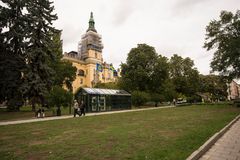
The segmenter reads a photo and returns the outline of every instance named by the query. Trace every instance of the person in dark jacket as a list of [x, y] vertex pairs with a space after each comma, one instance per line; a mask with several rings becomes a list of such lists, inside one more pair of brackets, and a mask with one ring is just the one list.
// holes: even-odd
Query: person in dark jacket
[[84, 101], [81, 101], [80, 108], [80, 116], [83, 115], [85, 116], [85, 106], [86, 108]]

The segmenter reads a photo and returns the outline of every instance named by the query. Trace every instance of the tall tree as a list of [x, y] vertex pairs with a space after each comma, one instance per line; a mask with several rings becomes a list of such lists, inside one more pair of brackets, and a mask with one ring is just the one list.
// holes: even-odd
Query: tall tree
[[171, 57], [171, 58], [169, 62], [170, 64], [170, 77], [172, 80], [175, 87], [175, 90], [179, 93], [185, 94], [185, 95], [189, 96], [197, 92], [199, 84], [199, 73], [195, 67], [194, 69], [194, 61], [189, 58], [182, 58], [182, 57], [175, 54]]
[[49, 67], [53, 69], [54, 73], [53, 80], [54, 80], [53, 85], [63, 86], [64, 85], [66, 86], [68, 90], [72, 92], [72, 82], [75, 80], [76, 76], [76, 71], [77, 71], [76, 67], [73, 67], [71, 62], [65, 61], [62, 60], [63, 56], [62, 48], [61, 31], [57, 31], [59, 32], [54, 33], [52, 38], [53, 42], [53, 43], [52, 51], [54, 58], [49, 60], [48, 63]]
[[48, 62], [50, 59], [54, 59], [54, 53], [52, 52], [53, 42], [52, 38], [54, 33], [58, 31], [52, 26], [52, 22], [57, 19], [56, 14], [53, 14], [54, 6], [53, 8], [52, 3], [48, 0], [32, 0], [27, 2], [27, 7], [26, 5], [27, 13], [27, 19], [28, 33], [26, 37], [29, 41], [28, 42], [28, 47], [26, 51], [27, 70], [24, 73], [24, 78], [25, 82], [23, 88], [24, 93], [30, 98], [39, 99], [43, 105], [44, 101], [44, 95], [50, 90], [53, 83], [53, 76], [54, 72], [52, 68], [49, 67]]
[[222, 76], [214, 75], [200, 75], [200, 90], [198, 90], [202, 93], [209, 93], [211, 96], [212, 100], [225, 100], [227, 97], [227, 78]]
[[25, 52], [26, 42], [24, 38], [26, 31], [25, 16], [23, 13], [23, 9], [26, 5], [25, 1], [11, 0], [2, 0], [3, 5], [0, 6], [0, 65], [0, 95], [1, 101], [8, 100], [8, 109], [13, 110], [18, 110], [22, 103], [23, 99], [22, 95], [20, 91], [20, 87], [22, 83], [22, 73], [25, 66]]
[[121, 66], [122, 68], [122, 77], [120, 81], [123, 85], [125, 90], [132, 91], [136, 90], [143, 91], [147, 91], [152, 90], [150, 91], [154, 92], [159, 89], [163, 82], [166, 78], [168, 73], [167, 68], [167, 60], [166, 58], [162, 56], [158, 56], [154, 48], [148, 45], [144, 44], [139, 44], [136, 48], [132, 48], [128, 55], [127, 60], [127, 62]]
[[240, 78], [240, 23], [240, 10], [237, 10], [237, 11], [235, 15], [231, 12], [226, 11], [222, 11], [220, 15], [220, 19], [211, 21], [207, 27], [206, 28], [206, 35], [204, 47], [208, 50], [214, 50], [214, 56], [212, 61], [211, 64], [212, 71], [217, 71], [223, 74], [224, 75], [229, 76], [232, 78]]

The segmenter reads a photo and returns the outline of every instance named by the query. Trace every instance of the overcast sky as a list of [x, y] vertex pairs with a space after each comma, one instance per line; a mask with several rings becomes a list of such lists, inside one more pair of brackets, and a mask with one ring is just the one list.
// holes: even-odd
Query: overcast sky
[[180, 55], [183, 57], [189, 57], [194, 60], [195, 65], [202, 74], [208, 74], [210, 70], [209, 65], [213, 55], [202, 47], [204, 43], [205, 33], [205, 28], [211, 20], [218, 19], [221, 10], [227, 10], [235, 13], [237, 9], [240, 9], [240, 0], [86, 0], [54, 0], [55, 11], [59, 18], [55, 24], [56, 27], [63, 30], [62, 36], [63, 42], [63, 51], [68, 52], [73, 50], [77, 52], [77, 43], [81, 40], [81, 36], [86, 32], [91, 11], [94, 13], [95, 27], [100, 35], [101, 33], [104, 46], [103, 53], [104, 62], [113, 63], [114, 67], [118, 67], [121, 62], [125, 62], [130, 49], [138, 45], [136, 44], [145, 43], [154, 47], [158, 53], [169, 58], [174, 54]]

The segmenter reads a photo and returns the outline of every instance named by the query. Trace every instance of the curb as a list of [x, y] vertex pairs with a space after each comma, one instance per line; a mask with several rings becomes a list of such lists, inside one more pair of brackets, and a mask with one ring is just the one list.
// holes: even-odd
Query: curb
[[236, 118], [231, 121], [231, 122], [218, 132], [216, 133], [210, 138], [200, 147], [189, 156], [186, 160], [197, 160], [201, 157], [214, 145], [216, 141], [222, 137], [230, 128], [234, 123], [240, 119], [240, 115], [239, 114]]

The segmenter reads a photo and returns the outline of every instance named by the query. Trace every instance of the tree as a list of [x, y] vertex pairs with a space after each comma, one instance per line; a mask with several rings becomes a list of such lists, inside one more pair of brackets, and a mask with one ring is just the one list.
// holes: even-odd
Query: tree
[[52, 38], [53, 42], [52, 52], [54, 57], [53, 59], [49, 59], [48, 63], [49, 67], [53, 69], [54, 72], [53, 77], [54, 75], [53, 82], [54, 80], [53, 85], [58, 85], [63, 87], [64, 84], [68, 90], [72, 92], [72, 83], [75, 79], [76, 78], [76, 74], [77, 68], [73, 66], [72, 67], [72, 63], [67, 61], [62, 60], [63, 56], [62, 51], [62, 44], [61, 35], [61, 31], [57, 31], [59, 32], [54, 33]]
[[131, 97], [132, 103], [133, 105], [138, 107], [145, 104], [149, 99], [149, 95], [145, 92], [139, 91], [133, 91], [131, 95], [133, 96]]
[[200, 90], [198, 90], [202, 93], [207, 93], [211, 95], [210, 99], [211, 98], [213, 100], [225, 100], [227, 97], [227, 78], [222, 76], [214, 75], [200, 75]]
[[25, 1], [11, 0], [2, 0], [3, 6], [0, 6], [0, 65], [0, 102], [6, 100], [8, 103], [8, 110], [19, 110], [19, 108], [23, 102], [23, 96], [20, 90], [20, 86], [23, 84], [22, 77], [22, 73], [25, 66], [25, 54], [26, 42], [24, 36], [27, 32], [25, 22], [26, 17], [23, 13], [23, 9], [26, 5]]
[[57, 19], [56, 15], [52, 13], [54, 8], [49, 0], [32, 0], [27, 2], [26, 6], [27, 14], [27, 24], [28, 34], [26, 34], [25, 38], [28, 39], [28, 45], [26, 51], [26, 61], [27, 67], [24, 73], [24, 84], [22, 87], [23, 93], [29, 97], [29, 99], [36, 98], [40, 100], [43, 106], [45, 102], [44, 95], [48, 93], [52, 86], [54, 82], [54, 70], [48, 65], [48, 61], [55, 58], [51, 48], [54, 47], [52, 38], [54, 33], [58, 31], [52, 26], [52, 22]]
[[171, 58], [169, 62], [170, 64], [170, 77], [175, 87], [175, 89], [177, 93], [181, 93], [185, 95], [189, 96], [197, 92], [199, 87], [199, 73], [197, 69], [195, 68], [194, 67], [194, 61], [189, 58], [182, 58], [182, 57], [175, 54], [171, 57]]
[[240, 10], [237, 10], [236, 14], [235, 15], [231, 12], [226, 11], [222, 11], [220, 15], [220, 20], [212, 20], [206, 28], [206, 36], [204, 46], [208, 51], [210, 50], [214, 50], [214, 56], [212, 61], [211, 64], [212, 71], [217, 71], [226, 76], [230, 76], [232, 78], [239, 78], [240, 76], [240, 22]]
[[127, 61], [127, 62], [121, 65], [122, 69], [122, 77], [120, 81], [121, 86], [125, 89], [129, 91], [134, 91], [136, 90], [148, 92], [155, 92], [160, 91], [163, 84], [168, 75], [168, 70], [167, 58], [157, 54], [154, 48], [146, 44], [138, 44], [137, 48], [132, 48], [128, 54]]
[[47, 99], [49, 105], [52, 106], [57, 107], [57, 116], [61, 116], [61, 106], [66, 107], [70, 105], [71, 105], [73, 97], [73, 96], [72, 92], [67, 91], [61, 87], [59, 86], [54, 86], [50, 92], [46, 95]]

